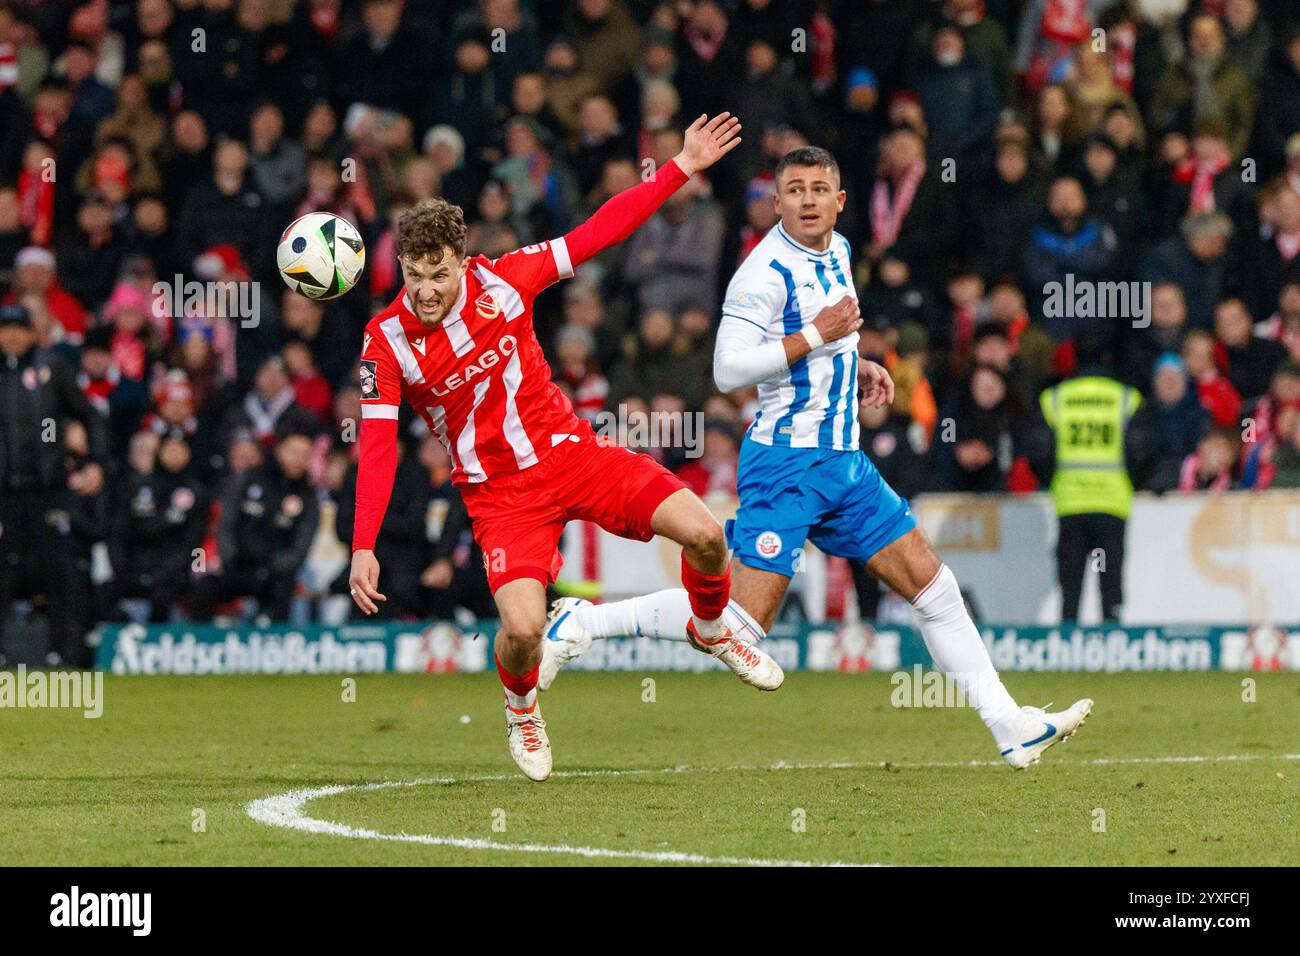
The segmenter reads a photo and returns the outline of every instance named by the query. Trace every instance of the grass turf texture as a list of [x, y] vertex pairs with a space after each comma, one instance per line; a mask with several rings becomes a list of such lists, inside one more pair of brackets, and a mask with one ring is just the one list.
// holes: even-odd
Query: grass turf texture
[[[451, 777], [455, 783], [343, 793], [307, 803], [306, 815], [358, 828], [523, 843], [786, 860], [907, 864], [1294, 865], [1300, 828], [1300, 761], [1280, 757], [1300, 750], [1300, 689], [1295, 675], [1257, 675], [1257, 703], [1242, 702], [1241, 674], [1009, 674], [1006, 683], [1022, 702], [1066, 704], [1081, 695], [1097, 699], [1094, 714], [1075, 737], [1049, 751], [1039, 766], [1019, 775], [1002, 766], [916, 766], [997, 758], [983, 726], [969, 709], [895, 709], [887, 675], [792, 674], [778, 694], [760, 694], [724, 674], [653, 674], [655, 702], [643, 702], [645, 674], [563, 674], [543, 700], [558, 771], [693, 769], [684, 772], [556, 777], [539, 786], [519, 776], [507, 752], [496, 676], [363, 675], [356, 678], [356, 702], [342, 702], [342, 677], [105, 677], [103, 717], [94, 721], [68, 710], [0, 709], [0, 862], [49, 865], [569, 864], [639, 862], [374, 841], [272, 828], [248, 818], [248, 801], [305, 787]], [[1097, 759], [1264, 754], [1264, 759], [1231, 762], [1095, 764]], [[759, 769], [782, 763], [859, 765], [839, 768]], [[206, 832], [193, 831], [194, 809], [205, 811]], [[1095, 808], [1105, 811], [1105, 832], [1094, 832]], [[793, 826], [800, 808], [807, 821], [802, 833]]]

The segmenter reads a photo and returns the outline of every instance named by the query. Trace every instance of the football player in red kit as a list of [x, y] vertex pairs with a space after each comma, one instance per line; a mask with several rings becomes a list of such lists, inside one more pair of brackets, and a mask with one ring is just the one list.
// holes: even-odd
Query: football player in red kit
[[551, 749], [536, 697], [542, 635], [547, 619], [546, 590], [560, 570], [559, 538], [568, 520], [589, 520], [620, 536], [646, 541], [659, 534], [682, 545], [682, 582], [690, 597], [692, 644], [728, 664], [741, 678], [764, 689], [775, 689], [783, 675], [771, 657], [734, 635], [721, 619], [730, 591], [728, 551], [721, 525], [686, 485], [653, 460], [599, 439], [554, 383], [531, 323], [536, 294], [603, 250], [624, 240], [696, 172], [710, 167], [739, 143], [740, 121], [726, 112], [711, 119], [701, 116], [686, 132], [682, 152], [645, 182], [617, 194], [569, 234], [491, 259], [466, 255], [466, 227], [461, 209], [440, 199], [424, 200], [400, 217], [396, 244], [404, 281], [402, 294], [366, 326], [361, 357], [362, 421], [350, 589], [361, 610], [377, 612], [380, 570], [373, 548], [390, 497], [397, 460], [397, 417], [402, 400], [409, 402], [446, 446], [484, 558], [501, 625], [495, 640], [496, 663], [505, 690], [508, 743], [513, 759], [529, 779], [545, 780], [552, 768]]

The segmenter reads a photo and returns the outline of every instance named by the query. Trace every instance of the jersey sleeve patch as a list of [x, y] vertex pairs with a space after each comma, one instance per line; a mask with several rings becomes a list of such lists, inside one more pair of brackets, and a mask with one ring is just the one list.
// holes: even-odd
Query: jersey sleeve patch
[[361, 400], [367, 400], [380, 399], [382, 396], [379, 388], [376, 361], [363, 359], [359, 364], [359, 375], [361, 390]]
[[756, 275], [752, 270], [737, 274], [728, 288], [722, 307], [723, 313], [752, 323], [766, 329], [773, 321], [782, 315], [783, 299], [766, 276]]

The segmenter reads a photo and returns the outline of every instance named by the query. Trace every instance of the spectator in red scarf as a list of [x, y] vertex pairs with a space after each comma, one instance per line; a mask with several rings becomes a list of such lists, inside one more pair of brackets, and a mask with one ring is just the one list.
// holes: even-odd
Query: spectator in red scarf
[[1215, 330], [1218, 341], [1216, 357], [1217, 364], [1226, 370], [1228, 378], [1246, 402], [1252, 402], [1268, 392], [1273, 375], [1287, 355], [1286, 350], [1280, 343], [1253, 335], [1253, 318], [1239, 298], [1229, 298], [1218, 304], [1215, 310]]
[[1279, 342], [1288, 350], [1290, 361], [1300, 362], [1300, 277], [1286, 280], [1279, 294], [1277, 308], [1268, 319], [1259, 322], [1255, 325], [1254, 334], [1261, 338]]
[[724, 92], [714, 78], [718, 76], [738, 77], [744, 72], [743, 48], [729, 33], [731, 25], [727, 14], [717, 0], [700, 0], [684, 19], [679, 37], [679, 66], [674, 80], [683, 98], [683, 115], [694, 116], [703, 112], [711, 115], [719, 110], [720, 97]]
[[1192, 381], [1196, 384], [1198, 396], [1202, 404], [1210, 413], [1215, 424], [1227, 428], [1239, 428], [1242, 403], [1241, 397], [1228, 378], [1222, 375], [1215, 362], [1216, 345], [1213, 336], [1202, 329], [1189, 332], [1183, 342], [1182, 357]]
[[866, 255], [876, 264], [892, 258], [906, 265], [913, 281], [933, 287], [950, 256], [957, 237], [957, 210], [936, 172], [927, 169], [924, 140], [913, 128], [901, 127], [892, 132], [882, 148], [877, 178], [871, 191], [868, 206], [872, 237]]
[[1162, 231], [1167, 235], [1172, 234], [1186, 214], [1221, 211], [1230, 217], [1234, 227], [1234, 236], [1243, 241], [1257, 233], [1255, 206], [1251, 187], [1243, 181], [1241, 170], [1233, 166], [1227, 136], [1227, 129], [1223, 121], [1211, 119], [1198, 123], [1192, 139], [1190, 153], [1173, 167], [1171, 181], [1166, 193], [1162, 218]]
[[1242, 449], [1242, 470], [1243, 486], [1262, 489], [1270, 487], [1274, 474], [1274, 456], [1280, 442], [1285, 441], [1284, 420], [1292, 414], [1300, 414], [1300, 363], [1288, 362], [1280, 366], [1275, 373], [1268, 393], [1256, 403], [1246, 423], [1245, 440]]
[[66, 126], [72, 104], [72, 95], [65, 80], [54, 77], [47, 77], [37, 92], [33, 102], [33, 111], [31, 119], [31, 126], [37, 137], [55, 149], [62, 147], [66, 138]]
[[22, 40], [22, 29], [13, 12], [8, 7], [0, 8], [0, 93], [16, 87], [20, 75], [19, 52]]
[[[25, 149], [17, 185], [21, 224], [29, 231], [32, 244], [36, 246], [47, 246], [52, 239], [54, 220], [55, 172], [55, 152], [47, 142], [34, 139]], [[32, 118], [34, 127], [39, 119], [39, 113]]]
[[104, 415], [108, 421], [110, 449], [114, 454], [122, 453], [131, 434], [138, 429], [141, 419], [148, 409], [148, 397], [142, 383], [123, 376], [112, 358], [110, 346], [112, 334], [111, 327], [101, 326], [92, 329], [87, 333], [81, 349], [78, 385], [94, 407]]
[[156, 339], [153, 328], [148, 321], [148, 297], [136, 287], [127, 283], [120, 283], [114, 288], [102, 313], [103, 322], [110, 324], [114, 330], [111, 342], [111, 350], [114, 361], [124, 376], [142, 382], [148, 377], [150, 359], [156, 350]]
[[1240, 442], [1238, 432], [1228, 426], [1214, 429], [1198, 443], [1197, 450], [1184, 460], [1178, 486], [1179, 491], [1188, 492], [1198, 491], [1221, 492], [1234, 488], [1233, 474]]
[[331, 410], [333, 398], [331, 387], [316, 367], [311, 350], [304, 341], [290, 341], [282, 350], [285, 369], [289, 375], [297, 404], [314, 414], [323, 423], [327, 421]]

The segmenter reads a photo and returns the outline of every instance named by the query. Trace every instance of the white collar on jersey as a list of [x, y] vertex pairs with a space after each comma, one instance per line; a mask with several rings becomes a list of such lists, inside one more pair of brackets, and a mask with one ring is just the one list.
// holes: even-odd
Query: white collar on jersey
[[779, 220], [774, 228], [782, 239], [799, 251], [812, 256], [822, 257], [829, 256], [833, 248], [833, 239], [836, 234], [832, 233], [832, 242], [826, 250], [818, 251], [804, 245], [794, 240], [784, 228], [782, 223]]

